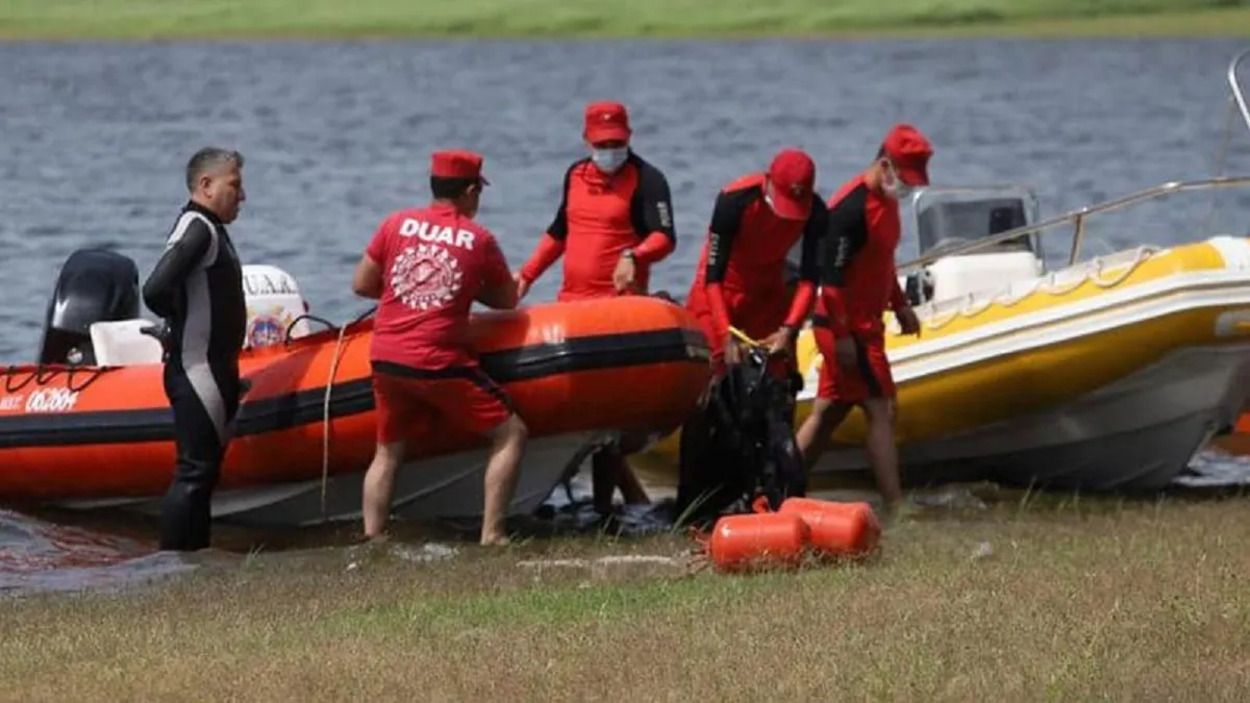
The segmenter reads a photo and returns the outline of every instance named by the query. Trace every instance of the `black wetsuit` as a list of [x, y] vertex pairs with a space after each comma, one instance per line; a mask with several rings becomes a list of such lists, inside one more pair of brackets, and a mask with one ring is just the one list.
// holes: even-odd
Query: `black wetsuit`
[[209, 546], [211, 497], [240, 402], [238, 358], [245, 336], [246, 310], [240, 261], [221, 220], [209, 210], [189, 201], [181, 213], [167, 241], [167, 249], [144, 284], [143, 293], [146, 306], [166, 320], [171, 330], [163, 383], [174, 414], [177, 460], [173, 480], [161, 507], [161, 549], [194, 550]]

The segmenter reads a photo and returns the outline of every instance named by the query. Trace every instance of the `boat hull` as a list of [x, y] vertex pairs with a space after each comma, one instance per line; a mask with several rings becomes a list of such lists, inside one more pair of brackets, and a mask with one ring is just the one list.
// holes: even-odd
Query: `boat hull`
[[[1181, 349], [1156, 363], [1058, 407], [1016, 417], [938, 439], [905, 443], [900, 448], [900, 458], [910, 483], [986, 479], [1006, 484], [1097, 491], [1128, 491], [1157, 490], [1168, 486], [1212, 435], [1231, 424], [1246, 401], [1250, 384], [1250, 344]], [[869, 469], [861, 448], [842, 445], [825, 454], [813, 469], [816, 474]]]
[[[540, 305], [516, 311], [475, 315], [470, 332], [483, 369], [507, 391], [520, 417], [528, 424], [532, 448], [522, 466], [522, 489], [512, 508], [524, 511], [547, 495], [579, 446], [577, 438], [611, 431], [668, 432], [686, 418], [707, 385], [709, 370], [707, 343], [695, 320], [681, 307], [655, 298], [632, 296], [607, 300]], [[348, 327], [243, 354], [240, 374], [252, 384], [241, 406], [217, 488], [216, 514], [246, 521], [299, 525], [321, 517], [321, 479], [327, 475], [327, 516], [348, 516], [359, 510], [361, 475], [373, 456], [376, 421], [370, 375], [371, 322]], [[164, 396], [159, 363], [116, 368], [21, 368], [5, 370], [0, 388], [0, 501], [96, 505], [141, 505], [157, 499], [167, 490], [175, 459], [172, 414]], [[409, 430], [400, 513], [419, 517], [470, 516], [480, 513], [486, 438], [463, 432], [451, 420]]]
[[[359, 473], [343, 474], [328, 475], [325, 482], [319, 479], [219, 490], [213, 494], [212, 518], [255, 527], [301, 527], [336, 521], [361, 519], [363, 475]], [[391, 514], [402, 519], [429, 520], [444, 518], [474, 518], [480, 516], [484, 495], [484, 479], [488, 451], [479, 449], [403, 463], [395, 476]], [[594, 433], [576, 433], [562, 436], [540, 438], [529, 442], [516, 489], [508, 507], [509, 515], [530, 514], [545, 501], [564, 473], [570, 458], [595, 437]], [[69, 500], [54, 502], [57, 507], [80, 510], [114, 508], [155, 515], [160, 509], [160, 497]]]

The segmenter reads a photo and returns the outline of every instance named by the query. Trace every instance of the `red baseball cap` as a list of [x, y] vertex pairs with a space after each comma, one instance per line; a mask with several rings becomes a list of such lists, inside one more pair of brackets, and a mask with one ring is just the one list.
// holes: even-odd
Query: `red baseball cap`
[[588, 142], [595, 143], [614, 140], [627, 141], [631, 135], [627, 110], [622, 103], [611, 101], [601, 101], [588, 104], [585, 111], [585, 123], [583, 135]]
[[929, 184], [929, 178], [927, 174], [927, 163], [933, 152], [931, 145], [922, 133], [910, 124], [897, 124], [887, 134], [882, 144], [882, 148], [897, 168], [899, 176], [904, 183], [913, 186], [924, 186]]
[[483, 157], [475, 152], [464, 150], [443, 150], [432, 153], [431, 176], [450, 178], [476, 179], [488, 186], [489, 182], [481, 173]]
[[785, 219], [804, 220], [810, 216], [815, 176], [815, 165], [811, 158], [803, 151], [796, 149], [784, 149], [776, 154], [768, 170], [768, 176], [771, 183], [771, 194], [772, 206], [777, 215]]

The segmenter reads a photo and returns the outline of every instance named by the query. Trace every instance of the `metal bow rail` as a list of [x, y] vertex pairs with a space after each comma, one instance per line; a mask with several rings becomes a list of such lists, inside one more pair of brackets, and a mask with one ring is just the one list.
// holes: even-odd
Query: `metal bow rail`
[[1063, 225], [1072, 225], [1073, 229], [1069, 260], [1069, 265], [1077, 263], [1084, 237], [1086, 220], [1092, 216], [1123, 209], [1136, 204], [1168, 195], [1184, 192], [1228, 188], [1241, 188], [1250, 186], [1250, 176], [1239, 176], [1186, 181], [1170, 182], [1109, 201], [1084, 207], [1032, 224], [1004, 231], [966, 244], [928, 253], [898, 266], [899, 273], [906, 273], [947, 257], [974, 253], [1026, 235], [1039, 234]]

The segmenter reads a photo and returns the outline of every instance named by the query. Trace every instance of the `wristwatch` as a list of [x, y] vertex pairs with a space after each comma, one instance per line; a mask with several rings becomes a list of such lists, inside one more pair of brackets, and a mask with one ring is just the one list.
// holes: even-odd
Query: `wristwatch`
[[621, 254], [622, 258], [627, 258], [634, 262], [635, 258], [634, 251], [630, 248], [626, 248], [628, 249], [623, 250]]

